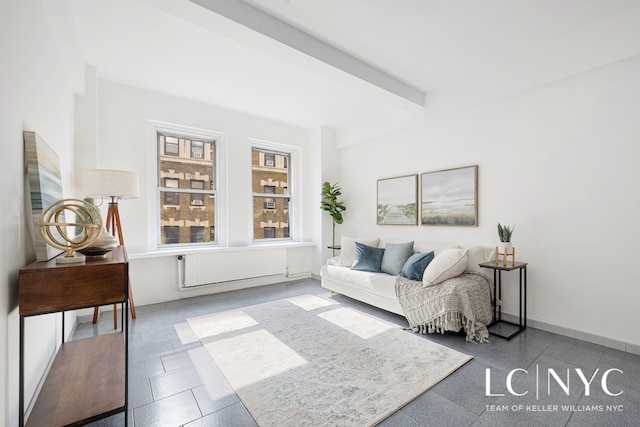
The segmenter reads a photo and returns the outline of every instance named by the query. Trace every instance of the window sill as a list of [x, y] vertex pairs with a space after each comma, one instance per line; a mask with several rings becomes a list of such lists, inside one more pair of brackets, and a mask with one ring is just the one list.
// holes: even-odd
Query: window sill
[[198, 253], [233, 252], [257, 250], [262, 250], [266, 248], [279, 248], [312, 247], [317, 246], [312, 242], [297, 242], [287, 241], [289, 242], [258, 243], [248, 246], [226, 247], [221, 247], [217, 246], [192, 248], [188, 247], [179, 247], [167, 249], [159, 249], [154, 251], [138, 253], [129, 253], [127, 257], [131, 260], [174, 256]]

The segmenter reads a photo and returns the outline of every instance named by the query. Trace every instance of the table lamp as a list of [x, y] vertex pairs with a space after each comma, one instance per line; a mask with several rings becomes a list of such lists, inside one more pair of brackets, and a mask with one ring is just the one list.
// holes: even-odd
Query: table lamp
[[[118, 207], [118, 201], [122, 199], [134, 199], [139, 197], [139, 192], [138, 177], [137, 173], [118, 170], [97, 169], [93, 170], [87, 170], [81, 173], [81, 186], [83, 194], [87, 197], [102, 198], [107, 197], [111, 199], [109, 203], [106, 224], [106, 228], [113, 236], [117, 235], [120, 245], [124, 246], [124, 240]], [[132, 319], [136, 318], [135, 308], [133, 298], [130, 280], [129, 281], [129, 306], [131, 311]], [[93, 323], [97, 323], [98, 313], [98, 307], [94, 307]], [[117, 329], [117, 311], [114, 305], [114, 329]]]

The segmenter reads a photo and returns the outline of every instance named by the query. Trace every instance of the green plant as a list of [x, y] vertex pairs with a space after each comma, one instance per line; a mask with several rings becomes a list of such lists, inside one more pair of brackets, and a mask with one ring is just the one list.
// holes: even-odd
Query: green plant
[[514, 228], [515, 230], [515, 225], [512, 227], [506, 226], [502, 226], [499, 222], [497, 226], [498, 230], [498, 234], [501, 242], [511, 242], [511, 238]]
[[332, 184], [328, 182], [324, 182], [322, 186], [321, 197], [321, 209], [328, 212], [332, 218], [333, 222], [332, 225], [332, 245], [335, 245], [335, 224], [342, 224], [344, 220], [342, 213], [347, 209], [343, 202], [339, 201], [338, 198], [341, 194], [341, 188], [338, 183]]

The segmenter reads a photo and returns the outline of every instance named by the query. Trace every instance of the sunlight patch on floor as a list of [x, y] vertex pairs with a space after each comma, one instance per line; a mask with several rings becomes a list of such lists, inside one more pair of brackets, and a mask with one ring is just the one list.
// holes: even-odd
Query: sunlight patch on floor
[[338, 304], [336, 302], [332, 301], [310, 294], [306, 294], [286, 299], [287, 301], [307, 311], [311, 311], [316, 309]]
[[394, 328], [394, 326], [348, 308], [341, 308], [318, 314], [318, 316], [364, 339], [370, 338]]
[[180, 341], [183, 345], [195, 342], [199, 340], [188, 323], [178, 323], [174, 325], [174, 328]]
[[197, 337], [200, 339], [207, 337], [211, 337], [257, 325], [260, 324], [251, 317], [242, 311], [239, 310], [220, 313], [216, 313], [190, 318], [188, 320], [189, 325]]
[[305, 359], [266, 330], [260, 330], [205, 344], [205, 347], [227, 379], [230, 385], [235, 389], [243, 387], [277, 375], [308, 363]]

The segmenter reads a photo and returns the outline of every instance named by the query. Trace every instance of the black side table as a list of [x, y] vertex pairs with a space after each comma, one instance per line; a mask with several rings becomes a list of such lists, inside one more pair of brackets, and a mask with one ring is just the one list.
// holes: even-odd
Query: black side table
[[[501, 263], [497, 264], [493, 262], [485, 262], [478, 265], [484, 268], [493, 269], [494, 278], [493, 321], [489, 326], [489, 328], [500, 323], [508, 324], [519, 328], [509, 335], [502, 335], [499, 333], [490, 331], [490, 334], [509, 340], [521, 332], [526, 329], [527, 291], [527, 277], [526, 273], [527, 267], [527, 262], [517, 262], [507, 263], [506, 266]], [[501, 290], [502, 284], [501, 275], [502, 271], [510, 271], [514, 270], [519, 270], [519, 323], [515, 323], [501, 320], [501, 311], [502, 307], [497, 305], [497, 301], [501, 299]]]

